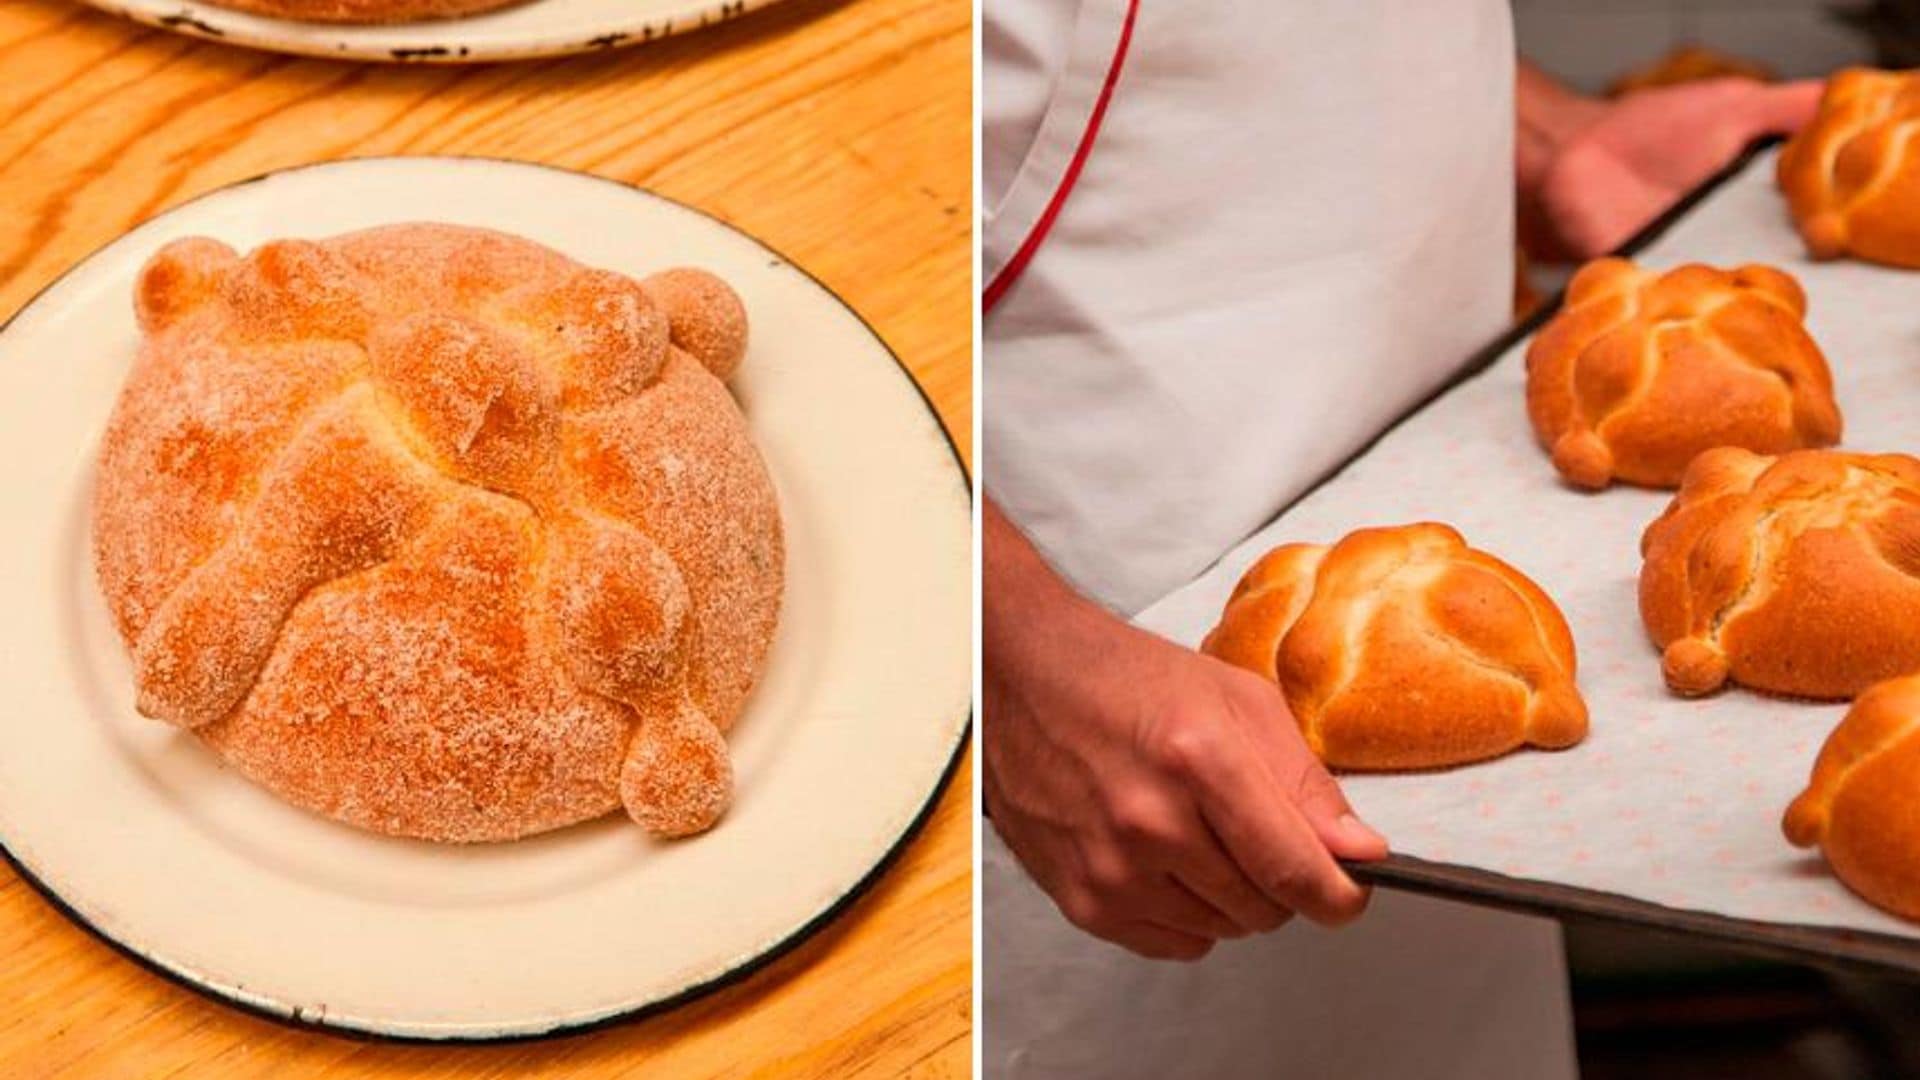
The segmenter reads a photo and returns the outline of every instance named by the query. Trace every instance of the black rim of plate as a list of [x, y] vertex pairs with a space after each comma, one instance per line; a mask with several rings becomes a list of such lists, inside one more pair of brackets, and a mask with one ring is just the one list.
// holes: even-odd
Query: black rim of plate
[[[792, 952], [846, 912], [888, 872], [922, 830], [948, 788], [971, 741], [973, 717], [970, 709], [942, 771], [914, 816], [872, 867], [841, 895], [778, 941], [715, 975], [659, 999], [588, 1020], [536, 1030], [488, 1034], [429, 1035], [400, 1033], [339, 1022], [294, 1006], [279, 1009], [244, 998], [161, 961], [116, 938], [84, 916], [18, 858], [0, 836], [0, 859], [69, 921], [146, 970], [230, 1008], [289, 1027], [374, 1042], [439, 1045], [476, 1045], [536, 1042], [592, 1032], [666, 1012], [742, 982]], [[203, 200], [285, 174], [363, 162], [416, 161], [494, 164], [541, 170], [609, 185], [631, 194], [654, 199], [695, 214], [758, 246], [768, 257], [797, 272], [849, 313], [892, 360], [899, 375], [914, 391], [946, 444], [970, 506], [973, 500], [971, 476], [954, 439], [926, 391], [891, 346], [855, 308], [812, 273], [760, 239], [708, 211], [635, 184], [541, 163], [480, 155], [379, 155], [287, 166], [224, 184], [160, 211], [77, 260], [41, 287], [0, 324], [0, 334], [69, 276], [138, 229]]]

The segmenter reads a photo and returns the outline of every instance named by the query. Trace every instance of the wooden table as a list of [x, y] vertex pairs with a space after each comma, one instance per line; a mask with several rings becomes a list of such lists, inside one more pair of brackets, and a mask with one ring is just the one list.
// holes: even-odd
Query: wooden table
[[[970, 452], [970, 5], [967, 0], [792, 0], [710, 30], [620, 52], [488, 67], [394, 67], [315, 61], [251, 52], [148, 29], [55, 0], [10, 0], [0, 7], [0, 316], [9, 316], [57, 274], [138, 222], [210, 188], [279, 167], [346, 156], [467, 153], [544, 162], [634, 182], [707, 210], [772, 244], [847, 299], [909, 364], [964, 452]], [[966, 762], [925, 829], [876, 888], [819, 936], [755, 976], [680, 1010], [598, 1033], [518, 1046], [448, 1048], [370, 1043], [294, 1029], [239, 1013], [146, 972], [63, 919], [27, 885], [0, 869], [0, 1077], [325, 1076], [966, 1076], [970, 1063], [971, 786]]]

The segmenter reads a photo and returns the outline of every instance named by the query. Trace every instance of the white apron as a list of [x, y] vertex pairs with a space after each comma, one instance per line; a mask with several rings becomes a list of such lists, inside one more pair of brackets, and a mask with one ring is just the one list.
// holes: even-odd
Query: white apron
[[[1072, 583], [1117, 611], [1131, 615], [1194, 577], [1433, 386], [1506, 323], [1511, 284], [1513, 39], [1506, 0], [1296, 2], [1292, 0], [985, 0], [983, 13], [984, 389], [984, 487]], [[1575, 1074], [1564, 968], [1555, 923], [1382, 891], [1360, 924], [1334, 934], [1299, 925], [1259, 939], [1224, 944], [1195, 966], [1143, 961], [1070, 928], [989, 828], [983, 853], [983, 1066], [991, 1077], [1570, 1077]]]

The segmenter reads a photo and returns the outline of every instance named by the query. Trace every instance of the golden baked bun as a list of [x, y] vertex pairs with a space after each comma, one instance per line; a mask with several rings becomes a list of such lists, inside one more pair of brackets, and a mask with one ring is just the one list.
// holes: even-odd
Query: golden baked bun
[[730, 800], [731, 772], [724, 738], [760, 674], [778, 613], [784, 564], [781, 522], [768, 474], [722, 381], [746, 347], [741, 301], [711, 274], [678, 270], [637, 282], [507, 234], [411, 223], [318, 240], [275, 240], [243, 257], [211, 238], [180, 239], [158, 251], [140, 274], [135, 301], [144, 340], [102, 440], [92, 512], [96, 576], [133, 660], [140, 711], [192, 730], [242, 773], [291, 802], [369, 830], [442, 841], [504, 840], [564, 826], [620, 807], [657, 835], [685, 835], [711, 826]]
[[1920, 696], [1920, 676], [1907, 676], [1876, 684], [1860, 695], [1825, 743], [1815, 763], [1807, 789], [1791, 803], [1783, 821], [1785, 835], [1797, 847], [1819, 847], [1838, 878], [1866, 900], [1899, 916], [1920, 920], [1920, 798]]
[[1505, 563], [1471, 547], [1448, 525], [1424, 523], [1354, 531], [1332, 546], [1285, 544], [1262, 557], [1241, 579], [1201, 650], [1278, 683], [1309, 747], [1329, 766], [1360, 770], [1418, 769], [1454, 765], [1497, 756], [1527, 744], [1557, 749], [1579, 742], [1587, 731], [1587, 710], [1575, 684], [1575, 648], [1559, 608], [1533, 582]]
[[1728, 444], [1767, 454], [1835, 444], [1842, 427], [1827, 363], [1803, 325], [1806, 297], [1792, 277], [1769, 266], [1749, 265], [1729, 271], [1691, 263], [1662, 273], [1641, 269], [1625, 259], [1605, 258], [1586, 264], [1569, 284], [1563, 308], [1533, 340], [1527, 353], [1527, 407], [1536, 435], [1560, 473], [1574, 485], [1599, 490], [1615, 479], [1642, 486], [1673, 488], [1696, 453]]
[[1908, 456], [1805, 450], [1774, 457], [1723, 447], [1698, 456], [1669, 507], [1643, 534], [1639, 606], [1652, 640], [1662, 649], [1665, 680], [1678, 694], [1695, 695], [1714, 691], [1730, 678], [1753, 689], [1816, 699], [1846, 699], [1883, 679], [1920, 669], [1920, 471], [1920, 461]]
[[1920, 73], [1855, 68], [1838, 72], [1829, 79], [1815, 117], [1780, 151], [1775, 174], [1798, 230], [1810, 254], [1822, 260], [1847, 255], [1894, 266], [1920, 268], [1920, 148], [1910, 147], [1909, 127], [1920, 118]]
[[527, 0], [207, 0], [216, 6], [267, 17], [316, 22], [351, 24], [391, 23], [451, 18], [476, 14], [522, 3]]

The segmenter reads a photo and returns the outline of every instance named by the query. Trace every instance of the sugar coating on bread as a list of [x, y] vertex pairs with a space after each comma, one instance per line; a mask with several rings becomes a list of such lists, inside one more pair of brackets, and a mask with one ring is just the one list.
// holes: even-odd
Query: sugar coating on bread
[[1527, 745], [1561, 749], [1583, 739], [1588, 713], [1575, 683], [1576, 657], [1571, 634], [1558, 608], [1529, 578], [1467, 543], [1446, 525], [1425, 523], [1355, 531], [1332, 546], [1289, 544], [1272, 550], [1245, 573], [1201, 648], [1204, 652], [1278, 682], [1310, 748], [1331, 767], [1370, 770], [1433, 768], [1482, 760]]
[[737, 367], [746, 340], [745, 311], [725, 284], [703, 271], [674, 270], [665, 288], [582, 266], [530, 241], [484, 230], [414, 223], [316, 241], [276, 240], [245, 256], [199, 237], [167, 245], [143, 269], [134, 300], [145, 338], [101, 445], [93, 515], [96, 574], [133, 659], [140, 710], [192, 730], [246, 775], [294, 803], [372, 830], [445, 841], [507, 840], [626, 808], [648, 830], [673, 837], [706, 829], [725, 811], [732, 785], [724, 738], [760, 674], [777, 619], [784, 568], [782, 528], [770, 479], [721, 375]]
[[1775, 457], [1725, 447], [1702, 454], [1691, 466], [1672, 504], [1643, 534], [1639, 597], [1643, 621], [1662, 655], [1666, 682], [1678, 694], [1703, 695], [1731, 681], [1773, 693], [1819, 699], [1848, 699], [1879, 680], [1920, 669], [1920, 462], [1903, 454], [1871, 455], [1829, 450], [1802, 450]]
[[1782, 828], [1790, 842], [1799, 847], [1819, 847], [1838, 878], [1869, 902], [1908, 919], [1920, 919], [1920, 802], [1913, 795], [1920, 787], [1920, 676], [1906, 676], [1878, 683], [1861, 694], [1823, 745], [1804, 791], [1788, 807]]
[[1920, 120], [1920, 73], [1851, 68], [1836, 73], [1828, 80], [1815, 117], [1781, 149], [1775, 175], [1809, 253], [1820, 260], [1849, 255], [1893, 266], [1920, 268], [1920, 147], [1913, 142]]
[[1537, 437], [1558, 471], [1574, 486], [1599, 490], [1616, 479], [1643, 486], [1674, 488], [1694, 455], [1719, 446], [1737, 446], [1765, 454], [1837, 443], [1842, 425], [1826, 360], [1803, 326], [1806, 298], [1794, 278], [1770, 266], [1748, 265], [1727, 271], [1693, 263], [1662, 272], [1641, 269], [1626, 259], [1608, 258], [1588, 263], [1570, 282], [1563, 307], [1534, 339], [1526, 355], [1528, 412]]

